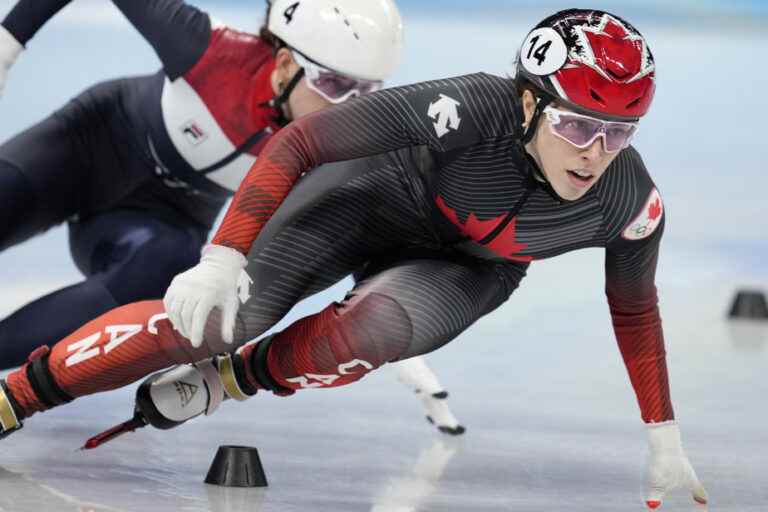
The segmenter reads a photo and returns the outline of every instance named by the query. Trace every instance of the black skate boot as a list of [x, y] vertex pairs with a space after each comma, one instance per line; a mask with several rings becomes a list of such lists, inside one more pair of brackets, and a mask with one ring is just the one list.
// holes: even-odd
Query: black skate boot
[[8, 390], [4, 380], [0, 379], [0, 440], [23, 427], [20, 413], [21, 409], [19, 405]]

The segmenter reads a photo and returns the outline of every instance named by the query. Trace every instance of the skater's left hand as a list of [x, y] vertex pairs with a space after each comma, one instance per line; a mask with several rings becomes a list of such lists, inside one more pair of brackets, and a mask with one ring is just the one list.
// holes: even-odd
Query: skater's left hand
[[210, 312], [216, 307], [221, 310], [221, 337], [226, 342], [232, 344], [235, 319], [239, 303], [237, 288], [240, 275], [247, 263], [246, 257], [237, 250], [224, 246], [210, 244], [204, 248], [201, 260], [196, 266], [176, 276], [166, 292], [163, 302], [169, 318], [175, 329], [189, 339], [194, 348], [201, 347], [204, 330]]
[[692, 492], [693, 501], [705, 506], [708, 499], [707, 493], [697, 476], [682, 447], [679, 428], [676, 421], [667, 422], [648, 425], [650, 456], [647, 477], [646, 505], [653, 510], [659, 507], [666, 493], [672, 489], [684, 488]]

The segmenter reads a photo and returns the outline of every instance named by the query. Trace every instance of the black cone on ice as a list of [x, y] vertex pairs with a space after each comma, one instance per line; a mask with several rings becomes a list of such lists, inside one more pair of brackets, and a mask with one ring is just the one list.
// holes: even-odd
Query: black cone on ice
[[765, 294], [763, 292], [751, 290], [740, 290], [737, 294], [732, 304], [729, 314], [729, 318], [752, 319], [763, 320], [768, 318], [768, 305]]
[[243, 446], [220, 446], [217, 452], [206, 477], [205, 483], [232, 487], [266, 487], [268, 483], [256, 448]]

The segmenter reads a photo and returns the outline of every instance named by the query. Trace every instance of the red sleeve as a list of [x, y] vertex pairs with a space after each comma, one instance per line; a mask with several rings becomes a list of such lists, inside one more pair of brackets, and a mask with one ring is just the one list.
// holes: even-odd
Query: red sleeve
[[294, 122], [291, 126], [283, 129], [271, 138], [238, 188], [212, 243], [233, 248], [244, 254], [248, 253], [254, 240], [288, 194], [301, 173], [316, 166], [317, 158], [312, 139], [305, 136], [303, 127]]
[[663, 232], [663, 219], [651, 237], [643, 240], [633, 241], [626, 240], [617, 247], [608, 247], [606, 254], [606, 292], [618, 345], [639, 403], [642, 419], [647, 423], [675, 419], [670, 397], [664, 340], [655, 283], [655, 275], [660, 240]]

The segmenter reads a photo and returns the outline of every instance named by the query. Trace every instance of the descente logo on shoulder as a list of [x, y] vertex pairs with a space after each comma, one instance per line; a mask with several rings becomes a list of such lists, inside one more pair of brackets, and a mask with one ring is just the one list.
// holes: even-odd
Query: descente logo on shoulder
[[646, 202], [644, 207], [634, 220], [625, 228], [622, 234], [623, 238], [630, 240], [638, 240], [643, 239], [651, 235], [656, 229], [661, 221], [663, 213], [663, 203], [659, 193], [655, 187], [651, 192]]
[[437, 99], [433, 102], [429, 104], [427, 115], [434, 120], [433, 126], [439, 139], [452, 130], [458, 130], [461, 120], [458, 109], [462, 105], [458, 101], [444, 94], [440, 93]]

